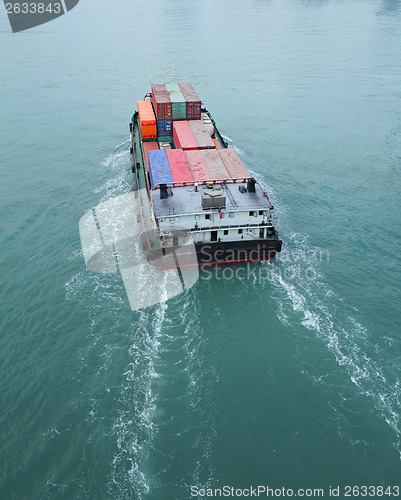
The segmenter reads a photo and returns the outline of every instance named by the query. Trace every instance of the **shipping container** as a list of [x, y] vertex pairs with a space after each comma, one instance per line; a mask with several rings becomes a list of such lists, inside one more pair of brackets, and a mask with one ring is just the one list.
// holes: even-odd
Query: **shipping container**
[[180, 89], [186, 101], [186, 117], [188, 120], [195, 119], [201, 119], [201, 102], [191, 83], [178, 83]]
[[168, 92], [164, 84], [151, 84], [152, 96], [152, 101], [155, 112], [158, 119], [163, 120], [172, 120], [172, 111], [171, 100]]
[[210, 180], [222, 181], [231, 178], [221, 158], [220, 157], [219, 152], [215, 149], [206, 149], [201, 151], [204, 161], [210, 174]]
[[149, 153], [149, 175], [150, 179], [151, 189], [153, 189], [158, 185], [163, 184], [172, 185], [173, 181], [169, 165], [167, 158], [166, 151], [162, 150], [150, 150]]
[[149, 157], [148, 155], [150, 150], [155, 150], [159, 149], [158, 144], [157, 142], [145, 142], [144, 144], [143, 142], [143, 147], [146, 165], [146, 171], [149, 171]]
[[176, 83], [169, 83], [165, 84], [165, 86], [166, 89], [169, 93], [174, 92], [180, 91], [180, 88], [178, 84]]
[[199, 149], [215, 149], [215, 146], [210, 135], [205, 126], [202, 120], [192, 120], [187, 122], [189, 125], [196, 140]]
[[162, 136], [158, 137], [158, 143], [165, 142], [172, 143], [173, 141], [173, 137], [171, 136]]
[[158, 137], [161, 136], [172, 136], [172, 120], [164, 120], [158, 119], [157, 122], [157, 133]]
[[172, 120], [186, 120], [186, 102], [185, 98], [182, 93], [178, 84], [165, 84], [166, 89], [169, 93], [169, 95], [172, 105]]
[[221, 147], [217, 140], [218, 139], [212, 139], [212, 140], [214, 144], [216, 149], [221, 149]]
[[142, 139], [145, 140], [150, 139], [155, 140], [157, 139], [156, 118], [150, 101], [137, 101], [138, 108], [139, 120], [141, 129]]
[[194, 181], [199, 183], [203, 183], [211, 179], [210, 174], [205, 162], [201, 150], [189, 150], [184, 152], [185, 156], [187, 160], [189, 168], [193, 177]]
[[171, 149], [166, 151], [167, 157], [169, 163], [170, 169], [174, 183], [180, 183], [184, 184], [187, 183], [193, 184], [193, 177], [190, 170], [183, 149]]
[[226, 168], [231, 179], [243, 180], [251, 177], [234, 149], [230, 148], [219, 149], [218, 153]]
[[198, 145], [196, 140], [189, 125], [188, 121], [173, 121], [173, 138], [175, 145], [176, 149], [191, 150], [198, 149]]

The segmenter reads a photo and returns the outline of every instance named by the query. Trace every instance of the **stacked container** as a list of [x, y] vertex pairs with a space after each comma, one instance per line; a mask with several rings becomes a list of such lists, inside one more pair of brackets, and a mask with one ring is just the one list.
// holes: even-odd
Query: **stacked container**
[[164, 84], [151, 84], [152, 96], [152, 101], [156, 116], [158, 120], [172, 120], [172, 108], [171, 101], [168, 90]]
[[202, 120], [192, 120], [187, 122], [189, 125], [196, 140], [199, 149], [215, 149], [215, 145], [213, 141]]
[[150, 101], [137, 101], [138, 109], [139, 119], [141, 131], [143, 141], [154, 141], [157, 139], [156, 118]]
[[172, 142], [172, 105], [169, 93], [164, 84], [151, 84], [152, 96], [152, 101], [157, 119], [157, 136], [159, 142]]
[[186, 120], [198, 119], [202, 118], [201, 117], [201, 102], [191, 83], [178, 83], [179, 87], [185, 99], [186, 103]]
[[166, 142], [171, 142], [173, 133], [172, 128], [173, 124], [172, 120], [164, 120], [158, 119], [157, 122], [157, 133], [159, 142], [168, 141]]
[[206, 149], [199, 152], [202, 154], [204, 163], [205, 163], [210, 174], [210, 178], [207, 180], [220, 181], [230, 179], [230, 176], [219, 154], [220, 151], [218, 151], [215, 149]]
[[250, 178], [250, 176], [242, 162], [238, 156], [234, 149], [229, 148], [219, 149], [218, 153], [231, 179], [244, 181]]
[[158, 147], [158, 143], [153, 141], [154, 142], [146, 142], [143, 144], [144, 156], [145, 156], [146, 170], [148, 173], [149, 169], [149, 151], [159, 149]]
[[189, 169], [195, 182], [199, 182], [200, 183], [208, 181], [212, 178], [210, 174], [201, 151], [197, 150], [190, 150], [184, 152], [186, 159], [188, 163]]
[[201, 117], [201, 102], [193, 87], [190, 83], [185, 83], [171, 84], [152, 84], [151, 86], [153, 107], [157, 118], [157, 138], [159, 142], [173, 142], [173, 126], [172, 121], [183, 120], [199, 120]]
[[166, 84], [165, 86], [169, 94], [172, 106], [172, 120], [186, 120], [186, 109], [187, 107], [185, 98], [178, 84]]
[[150, 185], [152, 190], [158, 185], [162, 184], [166, 184], [171, 185], [173, 182], [173, 180], [166, 153], [166, 151], [162, 150], [150, 150], [149, 153], [149, 169]]
[[166, 151], [166, 153], [172, 175], [173, 180], [176, 185], [193, 184], [193, 178], [190, 170], [183, 149], [172, 149]]
[[173, 139], [175, 147], [179, 149], [188, 150], [193, 150], [198, 149], [198, 144], [195, 138], [188, 121], [173, 121]]

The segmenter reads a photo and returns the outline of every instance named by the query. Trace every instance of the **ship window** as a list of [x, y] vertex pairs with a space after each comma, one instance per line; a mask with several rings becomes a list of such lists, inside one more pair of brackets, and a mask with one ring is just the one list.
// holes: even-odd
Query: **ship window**
[[210, 214], [205, 214], [205, 219], [210, 219]]
[[260, 216], [263, 216], [264, 214], [263, 210], [260, 210], [259, 213]]
[[254, 211], [253, 214], [254, 217], [257, 217], [257, 211]]
[[200, 216], [199, 215], [195, 215], [195, 220], [199, 220], [200, 218]]
[[174, 222], [175, 218], [174, 217], [170, 217], [169, 221], [170, 219], [170, 222]]
[[230, 218], [233, 218], [234, 216], [234, 212], [230, 212], [229, 215]]
[[253, 216], [253, 211], [250, 211], [249, 214], [249, 216]]
[[238, 229], [238, 234], [242, 234], [243, 233], [243, 229]]
[[224, 230], [224, 235], [228, 235], [228, 230]]

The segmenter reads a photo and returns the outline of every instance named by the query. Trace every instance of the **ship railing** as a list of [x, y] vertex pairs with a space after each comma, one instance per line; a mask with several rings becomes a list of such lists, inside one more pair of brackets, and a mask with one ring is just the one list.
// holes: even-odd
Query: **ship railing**
[[196, 227], [186, 229], [182, 228], [167, 227], [159, 230], [160, 234], [170, 234], [175, 231], [183, 232], [187, 232], [194, 233], [207, 231], [212, 230], [237, 229], [255, 229], [264, 228], [275, 229], [271, 221], [267, 221], [267, 222], [256, 224], [229, 225], [220, 225]]
[[161, 183], [157, 183], [152, 189], [152, 191], [160, 188], [160, 185], [165, 185], [169, 188], [175, 187], [190, 186], [203, 186], [211, 184], [211, 185], [220, 184], [225, 184], [246, 183], [252, 177], [241, 177], [239, 178], [231, 178], [219, 179], [196, 181], [194, 180], [190, 181], [168, 182]]
[[265, 228], [270, 228], [274, 227], [271, 220], [270, 222], [269, 220], [263, 223], [255, 224], [230, 225], [210, 225], [199, 227], [190, 228], [189, 231], [194, 232], [200, 232], [209, 230], [232, 229]]

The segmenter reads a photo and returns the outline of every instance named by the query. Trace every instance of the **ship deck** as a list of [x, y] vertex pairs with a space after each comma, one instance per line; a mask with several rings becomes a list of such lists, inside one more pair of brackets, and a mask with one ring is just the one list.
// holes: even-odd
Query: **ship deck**
[[[151, 195], [154, 212], [156, 217], [172, 215], [181, 215], [208, 212], [208, 210], [204, 210], [202, 206], [202, 189], [201, 185], [196, 192], [193, 186], [181, 186], [172, 188], [173, 196], [169, 195], [166, 199], [160, 199], [160, 189], [151, 191]], [[228, 183], [215, 185], [215, 187], [221, 187], [226, 196], [226, 204], [224, 211], [264, 210], [273, 209], [273, 206], [258, 184], [255, 185], [255, 193], [241, 193], [238, 188], [243, 185], [246, 189], [246, 183]]]

